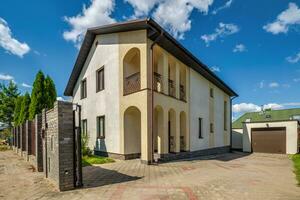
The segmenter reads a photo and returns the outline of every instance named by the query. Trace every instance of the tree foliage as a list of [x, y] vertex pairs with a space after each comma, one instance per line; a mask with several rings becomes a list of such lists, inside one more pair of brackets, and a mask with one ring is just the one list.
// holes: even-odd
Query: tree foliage
[[19, 124], [25, 123], [29, 118], [29, 109], [30, 103], [31, 101], [30, 96], [26, 91], [26, 93], [23, 98], [22, 100], [19, 116]]
[[12, 122], [14, 121], [14, 116], [15, 104], [16, 100], [19, 95], [19, 93], [17, 85], [12, 81], [10, 81], [7, 87], [5, 84], [0, 84], [0, 121], [6, 124], [10, 127], [12, 126]]
[[14, 117], [13, 119], [14, 125], [15, 126], [19, 125], [20, 123], [20, 113], [23, 100], [23, 96], [19, 96], [15, 101]]
[[36, 76], [35, 80], [33, 84], [33, 87], [31, 95], [31, 102], [29, 108], [29, 119], [34, 119], [35, 115], [39, 113], [41, 113], [44, 108], [52, 108], [57, 96], [55, 86], [53, 81], [48, 75], [45, 79], [45, 77], [42, 71], [39, 71]]
[[56, 100], [57, 96], [55, 85], [53, 81], [50, 76], [47, 76], [45, 80], [44, 86], [45, 88], [45, 108], [49, 108], [47, 109], [53, 108], [53, 105]]

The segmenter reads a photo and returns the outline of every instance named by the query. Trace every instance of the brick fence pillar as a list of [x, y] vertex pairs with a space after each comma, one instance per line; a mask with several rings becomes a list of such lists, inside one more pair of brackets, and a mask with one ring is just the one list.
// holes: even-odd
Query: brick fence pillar
[[46, 112], [46, 118], [45, 116], [47, 126], [46, 129], [46, 140], [45, 147], [47, 156], [45, 160], [47, 164], [47, 172], [48, 178], [52, 180], [58, 187], [60, 191], [74, 189], [74, 154], [73, 147], [74, 143], [73, 120], [73, 104], [69, 102], [56, 101], [54, 105], [54, 108]]
[[33, 154], [31, 152], [31, 144], [32, 146], [31, 141], [31, 121], [28, 121], [28, 119], [25, 123], [25, 127], [26, 143], [26, 158], [28, 162], [29, 160], [29, 155]]
[[43, 151], [42, 128], [42, 114], [37, 114], [35, 117], [35, 133], [36, 143], [35, 141], [36, 149], [35, 147], [36, 153], [35, 151], [36, 159], [37, 171], [42, 172], [43, 172]]

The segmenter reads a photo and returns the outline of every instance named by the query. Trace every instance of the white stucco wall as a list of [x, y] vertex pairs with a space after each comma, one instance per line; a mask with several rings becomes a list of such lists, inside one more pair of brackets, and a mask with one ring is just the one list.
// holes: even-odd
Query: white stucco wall
[[254, 128], [258, 128], [277, 127], [286, 127], [286, 150], [287, 154], [293, 154], [297, 153], [298, 147], [298, 122], [296, 121], [286, 121], [282, 122], [274, 122], [254, 123], [244, 123], [243, 128], [243, 151], [246, 152], [250, 152], [252, 151], [251, 146], [251, 129]]
[[232, 129], [232, 148], [235, 149], [242, 149], [243, 147], [243, 129]]
[[[190, 128], [190, 150], [193, 151], [200, 150], [217, 147], [228, 146], [230, 141], [229, 126], [230, 128], [230, 100], [228, 96], [221, 90], [214, 86], [214, 98], [213, 102], [214, 122], [214, 133], [211, 133], [215, 136], [210, 136], [210, 123], [209, 114], [210, 116], [209, 99], [210, 99], [209, 92], [211, 84], [208, 80], [203, 77], [197, 72], [190, 68], [190, 95], [189, 99], [190, 103], [190, 122], [189, 120]], [[224, 101], [226, 97], [227, 103], [227, 131], [224, 131]], [[202, 117], [202, 132], [203, 138], [201, 139], [198, 137], [199, 133], [199, 126], [198, 119]], [[210, 137], [213, 137], [212, 145], [210, 145], [209, 140]]]
[[[82, 105], [82, 119], [87, 119], [87, 126], [89, 137], [89, 147], [92, 149], [97, 148], [97, 150], [106, 151], [114, 153], [120, 153], [120, 136], [119, 129], [120, 131], [119, 100], [119, 53], [118, 34], [107, 34], [105, 35], [98, 35], [95, 40], [75, 87], [73, 94], [73, 102]], [[96, 116], [105, 115], [105, 139], [100, 141], [96, 139], [97, 135], [96, 122]], [[104, 65], [105, 89], [96, 93], [96, 71]], [[80, 83], [85, 77], [87, 80], [87, 98], [80, 100]], [[95, 47], [95, 41], [98, 41], [98, 45]]]

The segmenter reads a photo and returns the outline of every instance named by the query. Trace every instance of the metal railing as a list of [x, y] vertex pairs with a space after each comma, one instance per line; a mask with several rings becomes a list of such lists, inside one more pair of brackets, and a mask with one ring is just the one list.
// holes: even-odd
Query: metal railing
[[169, 96], [176, 97], [176, 91], [175, 82], [174, 81], [169, 79], [168, 81], [169, 95]]
[[153, 89], [158, 92], [162, 92], [163, 90], [163, 84], [162, 75], [161, 75], [158, 73], [154, 72], [154, 76]]
[[124, 79], [124, 95], [130, 94], [140, 90], [140, 84], [141, 86], [140, 81], [141, 83], [140, 78], [140, 72], [136, 72], [138, 73], [135, 73], [129, 76]]
[[184, 85], [180, 85], [180, 100], [184, 100], [185, 101], [186, 100], [186, 96], [185, 89]]

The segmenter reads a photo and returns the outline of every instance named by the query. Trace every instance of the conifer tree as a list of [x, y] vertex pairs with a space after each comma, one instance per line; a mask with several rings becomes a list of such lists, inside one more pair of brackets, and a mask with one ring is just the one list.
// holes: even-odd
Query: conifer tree
[[29, 108], [29, 118], [30, 120], [34, 119], [35, 115], [42, 112], [43, 109], [45, 104], [45, 96], [44, 87], [45, 77], [42, 71], [39, 71], [36, 76], [35, 81], [34, 80], [31, 96], [31, 102]]

